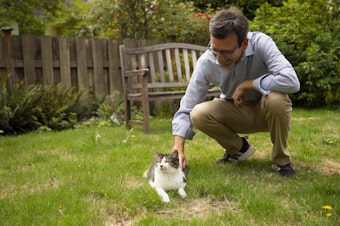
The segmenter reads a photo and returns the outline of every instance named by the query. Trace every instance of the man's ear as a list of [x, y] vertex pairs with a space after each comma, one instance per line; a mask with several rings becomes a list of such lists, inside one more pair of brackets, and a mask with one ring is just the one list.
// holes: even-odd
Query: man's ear
[[242, 47], [244, 51], [246, 48], [247, 48], [249, 40], [247, 37], [242, 43]]

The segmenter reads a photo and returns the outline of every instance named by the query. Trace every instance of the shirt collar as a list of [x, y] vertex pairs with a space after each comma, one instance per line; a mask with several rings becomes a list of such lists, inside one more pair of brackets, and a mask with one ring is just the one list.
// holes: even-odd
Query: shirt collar
[[252, 45], [252, 37], [253, 33], [252, 32], [248, 32], [247, 39], [248, 37], [248, 45], [244, 53], [244, 57], [245, 55], [246, 57], [254, 54], [254, 51]]

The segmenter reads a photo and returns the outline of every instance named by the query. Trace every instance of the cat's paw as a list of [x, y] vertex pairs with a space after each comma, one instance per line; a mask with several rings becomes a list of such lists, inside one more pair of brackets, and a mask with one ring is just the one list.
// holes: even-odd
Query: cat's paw
[[163, 203], [169, 203], [170, 201], [169, 197], [163, 197], [162, 200]]
[[181, 187], [178, 191], [178, 193], [182, 198], [186, 198], [187, 196], [185, 190], [182, 188]]

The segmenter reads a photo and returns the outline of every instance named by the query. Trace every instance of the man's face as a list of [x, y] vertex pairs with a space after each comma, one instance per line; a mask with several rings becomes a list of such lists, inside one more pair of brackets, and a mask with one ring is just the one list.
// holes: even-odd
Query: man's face
[[231, 34], [227, 36], [223, 39], [218, 39], [210, 35], [210, 50], [214, 55], [218, 61], [221, 67], [228, 67], [237, 62], [241, 56], [243, 51], [247, 48], [248, 43], [248, 39], [244, 40], [241, 45], [240, 47], [239, 47], [236, 33], [231, 33]]

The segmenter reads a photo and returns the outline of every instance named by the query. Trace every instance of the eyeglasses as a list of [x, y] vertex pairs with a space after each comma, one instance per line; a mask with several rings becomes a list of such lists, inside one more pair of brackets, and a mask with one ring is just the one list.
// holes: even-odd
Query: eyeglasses
[[215, 56], [219, 55], [218, 54], [224, 57], [231, 56], [239, 47], [240, 46], [236, 46], [233, 50], [229, 51], [223, 50], [218, 50], [211, 48], [210, 43], [210, 41], [208, 47], [208, 48], [211, 53]]

